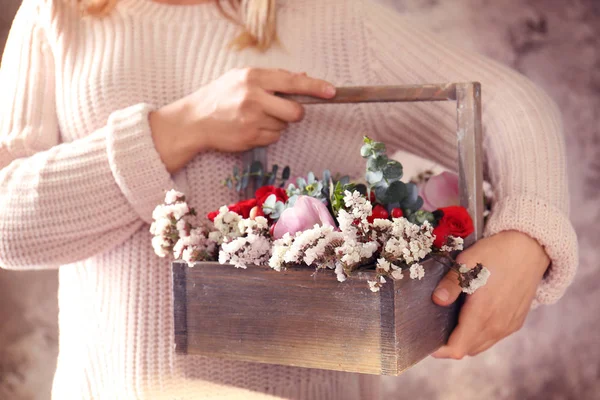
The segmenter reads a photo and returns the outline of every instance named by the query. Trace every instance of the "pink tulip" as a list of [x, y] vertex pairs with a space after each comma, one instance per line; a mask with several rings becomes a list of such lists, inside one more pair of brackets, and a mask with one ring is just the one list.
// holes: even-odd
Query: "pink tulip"
[[275, 239], [281, 238], [287, 233], [293, 234], [304, 231], [312, 228], [317, 224], [321, 226], [335, 226], [334, 220], [327, 207], [319, 200], [309, 196], [299, 196], [293, 207], [284, 210], [276, 224], [273, 233]]
[[419, 195], [423, 198], [424, 204], [422, 208], [423, 209], [431, 212], [443, 207], [456, 206], [460, 204], [459, 186], [458, 179], [458, 175], [450, 172], [443, 172], [432, 177], [425, 183], [419, 186]]

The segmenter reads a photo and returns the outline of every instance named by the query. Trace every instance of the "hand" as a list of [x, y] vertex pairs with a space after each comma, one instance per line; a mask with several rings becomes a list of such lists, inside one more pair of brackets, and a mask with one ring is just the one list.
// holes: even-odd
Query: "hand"
[[226, 152], [238, 152], [269, 145], [279, 140], [282, 131], [286, 128], [288, 123], [300, 121], [304, 115], [304, 109], [299, 103], [276, 96], [275, 92], [307, 95], [329, 99], [335, 95], [335, 89], [331, 83], [283, 70], [257, 69], [234, 69], [188, 96], [178, 101], [151, 113], [149, 119], [156, 148], [170, 173], [177, 171], [185, 165], [199, 152], [211, 150]]
[[[479, 241], [458, 256], [457, 262], [473, 267], [479, 262], [489, 269], [491, 274], [486, 285], [477, 290], [473, 295], [468, 295], [460, 312], [458, 325], [451, 335], [447, 344], [432, 355], [437, 358], [461, 359], [465, 356], [474, 356], [486, 350], [502, 339], [521, 328], [529, 311], [538, 286], [549, 264], [550, 260], [539, 243], [525, 234], [514, 231], [506, 231]], [[456, 301], [461, 292], [459, 286], [456, 272], [450, 271], [440, 283], [433, 295], [433, 300], [437, 305], [447, 306]]]

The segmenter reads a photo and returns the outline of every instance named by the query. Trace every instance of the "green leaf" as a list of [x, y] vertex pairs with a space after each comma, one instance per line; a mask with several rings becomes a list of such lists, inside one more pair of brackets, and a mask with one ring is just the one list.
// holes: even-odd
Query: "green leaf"
[[371, 156], [373, 154], [373, 150], [371, 145], [370, 144], [366, 144], [362, 146], [360, 150], [360, 153], [363, 158], [367, 158]]
[[383, 172], [379, 171], [368, 171], [365, 176], [367, 181], [370, 185], [374, 185], [380, 182], [383, 178]]
[[369, 157], [367, 161], [367, 170], [370, 171], [379, 171], [384, 169], [388, 163], [388, 159], [387, 156], [383, 155], [381, 156], [373, 157]]
[[408, 194], [406, 186], [403, 182], [399, 181], [395, 181], [390, 184], [388, 189], [386, 190], [385, 194], [381, 200], [386, 204], [397, 202], [401, 202]]
[[263, 172], [263, 167], [261, 162], [259, 161], [253, 161], [250, 168], [250, 174], [255, 175], [261, 176]]
[[377, 200], [383, 202], [385, 198], [388, 187], [387, 183], [383, 182], [385, 183], [383, 185], [379, 185], [374, 187], [375, 197], [376, 195]]
[[329, 170], [325, 170], [323, 173], [323, 180], [324, 184], [328, 185], [331, 179], [331, 172]]
[[384, 143], [378, 142], [373, 142], [372, 146], [373, 152], [379, 155], [387, 153], [386, 152], [386, 147]]
[[384, 170], [384, 178], [388, 180], [398, 180], [402, 178], [403, 170], [403, 168], [401, 164], [396, 161], [390, 161], [387, 165]]

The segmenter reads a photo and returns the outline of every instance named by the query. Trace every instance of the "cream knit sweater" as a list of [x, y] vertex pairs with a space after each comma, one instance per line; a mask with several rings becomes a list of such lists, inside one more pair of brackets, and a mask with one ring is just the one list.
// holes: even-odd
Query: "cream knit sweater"
[[[75, 9], [57, 0], [25, 0], [13, 24], [0, 72], [0, 265], [10, 269], [59, 268], [60, 352], [53, 390], [54, 399], [134, 399], [263, 398], [264, 393], [289, 398], [318, 399], [376, 399], [377, 378], [367, 376], [180, 356], [174, 354], [170, 263], [153, 255], [148, 229], [153, 208], [162, 201], [164, 191], [175, 186], [189, 195], [192, 204], [203, 212], [236, 199], [220, 182], [239, 158], [232, 154], [200, 153], [181, 173], [170, 177], [154, 148], [147, 119], [148, 111], [184, 96], [234, 67], [261, 66], [303, 71], [341, 85], [405, 84], [479, 80], [483, 85], [485, 152], [488, 174], [498, 199], [485, 234], [514, 229], [526, 232], [544, 245], [553, 263], [538, 291], [536, 303], [556, 302], [574, 276], [578, 259], [575, 234], [569, 221], [564, 145], [560, 114], [553, 102], [524, 77], [483, 57], [450, 46], [389, 9], [366, 0], [283, 0], [279, 13], [280, 46], [262, 55], [254, 51], [230, 52], [225, 45], [236, 35], [236, 27], [220, 16], [213, 5], [172, 6], [145, 0], [120, 0], [116, 9], [106, 18], [81, 17]], [[449, 103], [412, 104], [309, 107], [305, 121], [290, 127], [280, 142], [269, 149], [269, 159], [300, 174], [330, 168], [358, 174], [364, 164], [357, 153], [363, 133], [388, 143], [390, 150], [404, 149], [452, 168], [456, 168], [455, 107]]]

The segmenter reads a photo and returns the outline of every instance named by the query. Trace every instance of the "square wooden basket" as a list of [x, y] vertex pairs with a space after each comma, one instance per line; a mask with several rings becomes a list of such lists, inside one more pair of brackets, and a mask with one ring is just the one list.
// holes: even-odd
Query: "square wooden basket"
[[[433, 291], [449, 267], [441, 261], [429, 259], [422, 263], [426, 272], [423, 280], [404, 279], [384, 284], [379, 293], [369, 291], [366, 280], [374, 280], [375, 271], [361, 271], [343, 283], [338, 282], [333, 271], [315, 271], [311, 268], [291, 268], [279, 273], [267, 267], [254, 266], [244, 270], [212, 262], [199, 262], [192, 269], [183, 262], [173, 262], [174, 323], [176, 352], [245, 361], [383, 375], [396, 375], [426, 357], [446, 342], [457, 321], [459, 303], [447, 308], [435, 305], [431, 299]], [[474, 221], [475, 231], [464, 243], [467, 247], [480, 237], [483, 223], [482, 163], [481, 158], [481, 91], [479, 83], [451, 83], [431, 85], [338, 88], [336, 97], [328, 101], [300, 96], [286, 96], [304, 104], [377, 102], [455, 101], [457, 105], [457, 132], [461, 204], [468, 209]], [[257, 160], [266, 165], [266, 151], [259, 149], [245, 155], [245, 164]]]

